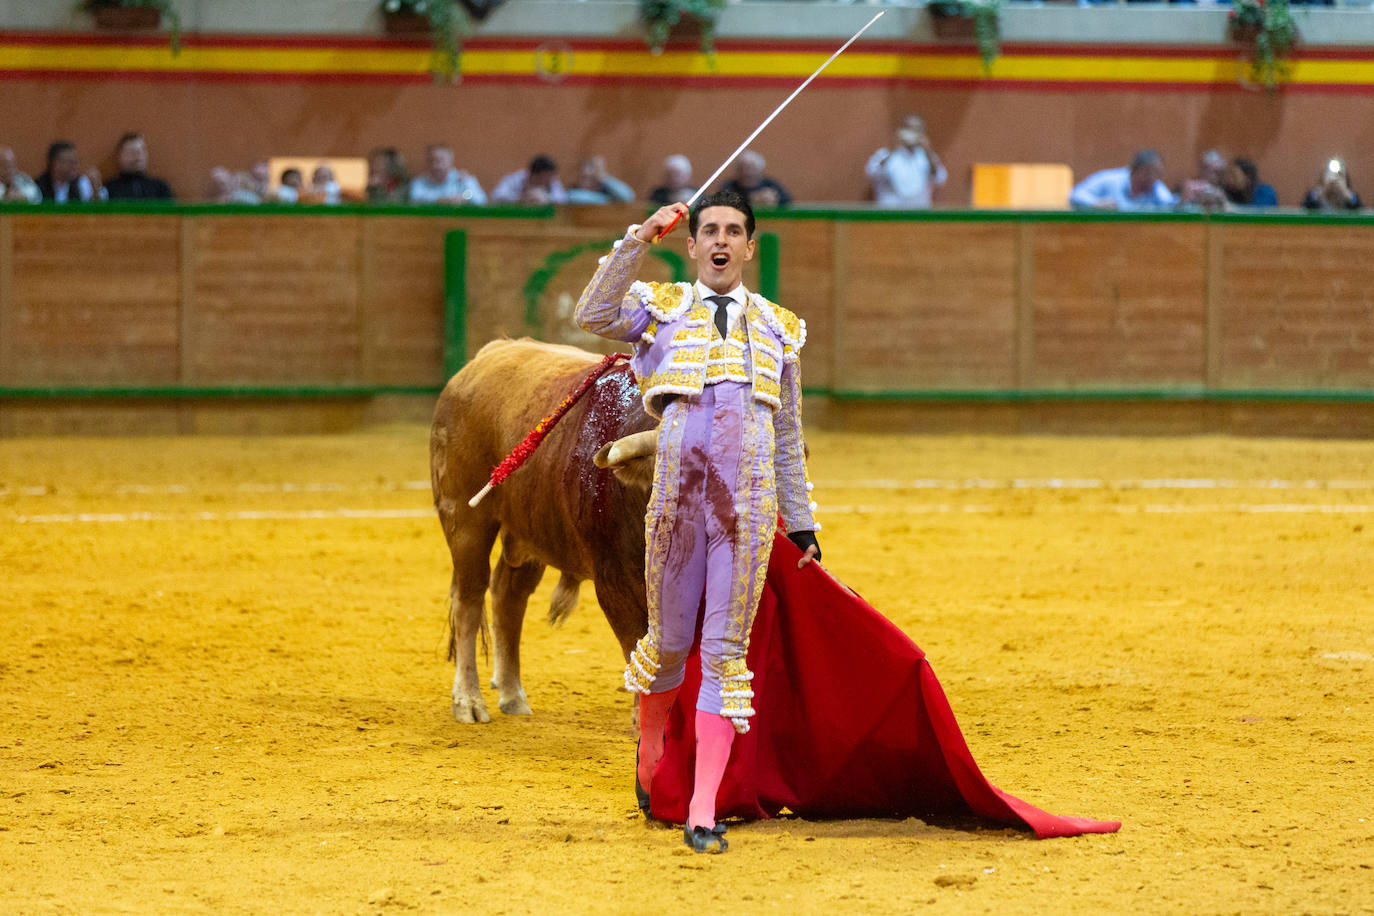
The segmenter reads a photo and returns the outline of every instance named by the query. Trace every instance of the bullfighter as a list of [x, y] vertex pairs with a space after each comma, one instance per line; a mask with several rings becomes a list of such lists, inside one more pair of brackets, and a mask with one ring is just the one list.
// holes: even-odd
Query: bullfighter
[[[716, 823], [716, 797], [735, 734], [747, 732], [753, 711], [747, 651], [779, 513], [789, 538], [804, 551], [799, 566], [820, 558], [800, 422], [799, 354], [807, 335], [804, 321], [741, 284], [743, 268], [756, 255], [755, 220], [750, 204], [737, 193], [719, 192], [702, 200], [690, 213], [681, 202], [661, 208], [627, 234], [603, 260], [576, 306], [575, 321], [584, 330], [634, 346], [632, 364], [647, 412], [659, 419], [653, 488], [646, 516], [647, 634], [636, 644], [625, 672], [626, 687], [641, 695], [636, 791], [642, 810], [649, 812], [647, 787], [663, 751], [664, 726], [683, 679], [700, 612], [702, 683], [695, 708], [696, 762], [684, 842], [698, 852], [718, 853], [728, 849], [724, 827]], [[698, 268], [696, 283], [652, 283], [635, 280], [648, 246], [688, 215], [687, 252]]]

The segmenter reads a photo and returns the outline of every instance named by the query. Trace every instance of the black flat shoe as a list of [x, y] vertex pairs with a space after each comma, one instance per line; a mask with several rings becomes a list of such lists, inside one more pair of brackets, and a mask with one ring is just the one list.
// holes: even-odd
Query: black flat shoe
[[652, 818], [649, 792], [643, 788], [637, 775], [636, 775], [634, 787], [638, 806], [643, 815], [647, 818]]
[[729, 847], [728, 841], [724, 838], [726, 827], [720, 823], [711, 828], [684, 826], [684, 845], [690, 846], [696, 853], [717, 854], [726, 852]]

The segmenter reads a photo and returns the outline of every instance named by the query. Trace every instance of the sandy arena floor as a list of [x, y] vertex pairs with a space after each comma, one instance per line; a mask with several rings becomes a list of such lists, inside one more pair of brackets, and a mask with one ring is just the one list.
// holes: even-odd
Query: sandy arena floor
[[319, 438], [0, 441], [0, 684], [7, 708], [0, 730], [0, 913], [230, 913], [977, 912], [1374, 913], [1374, 444], [1251, 440], [811, 437], [827, 567], [896, 621], [929, 653], [979, 763], [994, 783], [1054, 812], [1123, 819], [1119, 835], [1043, 841], [1006, 829], [940, 830], [915, 820], [819, 822], [786, 819], [734, 827], [727, 857], [694, 857], [675, 833], [643, 826], [630, 793], [633, 740], [617, 650], [589, 592], [562, 630], [543, 623], [551, 579], [537, 593], [525, 631], [524, 674], [535, 716], [464, 727], [451, 721], [443, 647], [448, 561], [428, 495], [425, 428]]

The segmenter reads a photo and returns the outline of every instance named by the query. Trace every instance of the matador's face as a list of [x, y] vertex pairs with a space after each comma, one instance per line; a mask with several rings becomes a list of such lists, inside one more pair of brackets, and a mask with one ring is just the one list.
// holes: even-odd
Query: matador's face
[[744, 213], [728, 205], [703, 208], [698, 217], [698, 228], [696, 234], [688, 239], [688, 256], [697, 262], [698, 280], [717, 293], [726, 294], [740, 283], [744, 264], [754, 258], [755, 240], [748, 236]]

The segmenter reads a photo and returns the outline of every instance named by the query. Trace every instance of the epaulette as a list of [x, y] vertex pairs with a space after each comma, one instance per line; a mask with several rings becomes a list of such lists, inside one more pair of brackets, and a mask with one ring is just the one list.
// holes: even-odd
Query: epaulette
[[692, 305], [695, 299], [691, 283], [668, 283], [636, 281], [630, 286], [630, 292], [636, 296], [643, 307], [659, 322], [670, 322], [684, 314]]
[[794, 353], [802, 348], [806, 339], [806, 322], [794, 313], [779, 305], [770, 301], [758, 293], [752, 293], [752, 300], [759, 308], [771, 328]]

